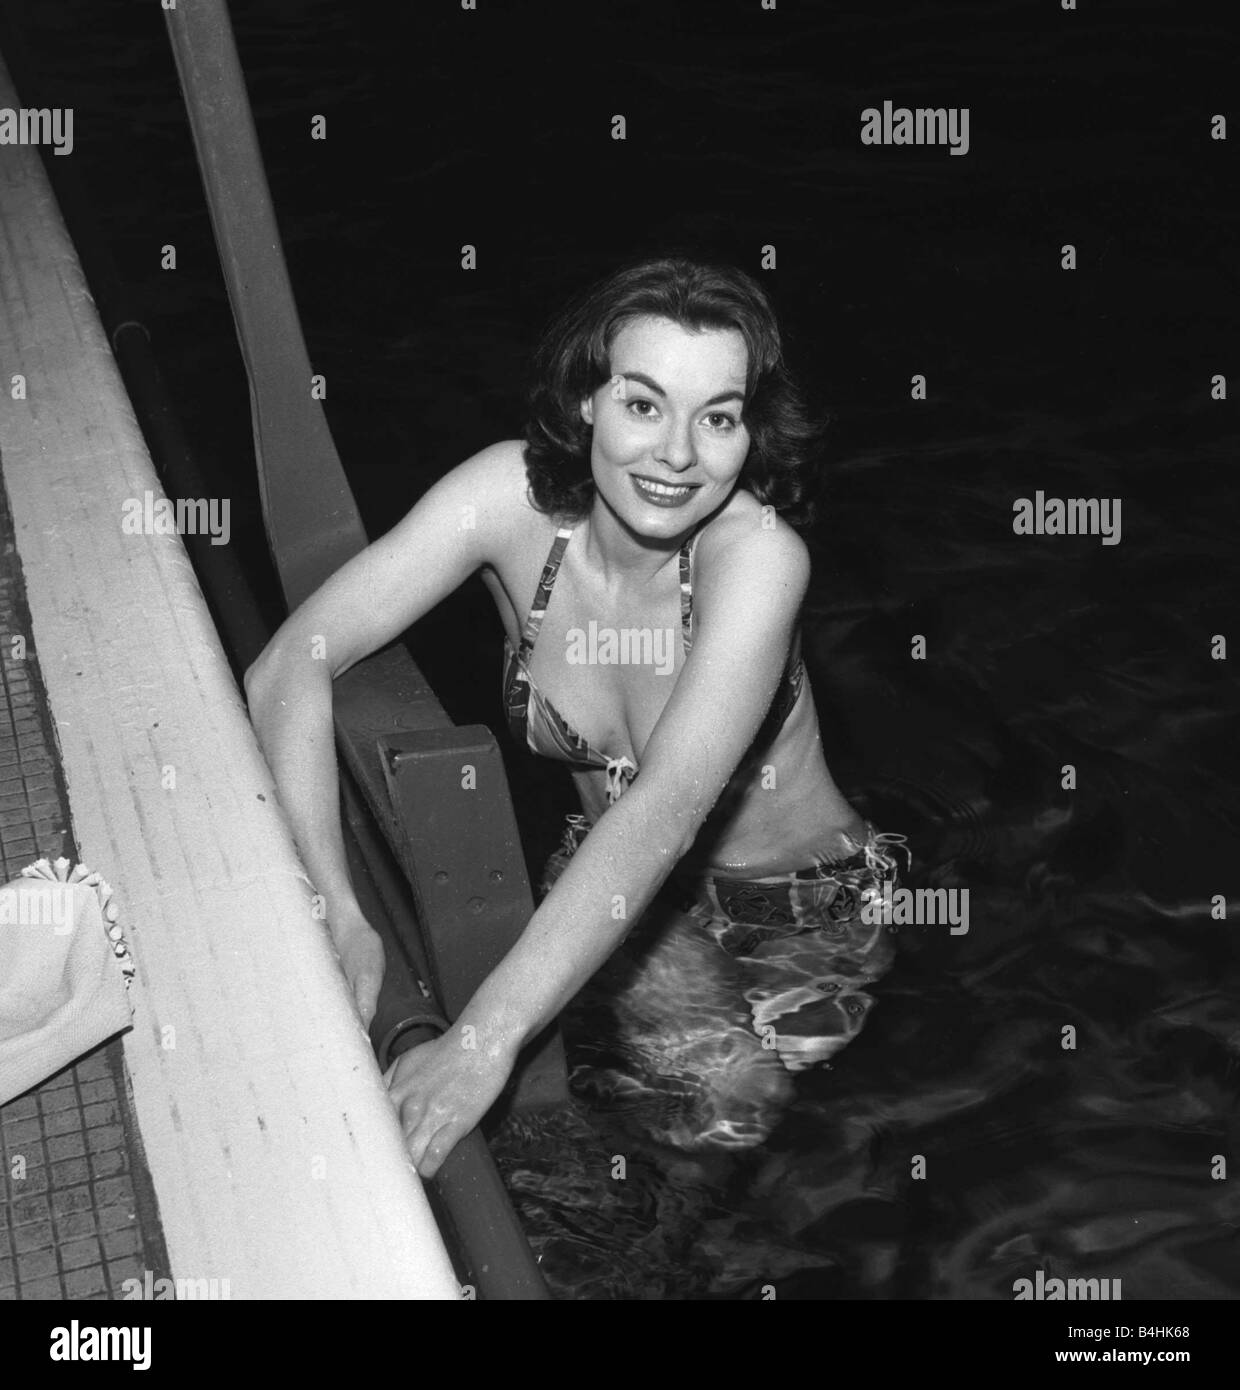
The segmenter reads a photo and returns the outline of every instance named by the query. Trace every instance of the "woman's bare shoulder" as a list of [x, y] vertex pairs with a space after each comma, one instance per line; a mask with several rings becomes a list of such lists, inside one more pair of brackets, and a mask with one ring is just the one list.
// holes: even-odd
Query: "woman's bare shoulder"
[[694, 554], [694, 613], [704, 635], [713, 632], [732, 642], [744, 631], [760, 634], [779, 633], [792, 629], [809, 586], [810, 558], [806, 544], [789, 524], [747, 492], [733, 498], [702, 528]]
[[528, 507], [528, 485], [524, 456], [524, 441], [517, 439], [507, 439], [488, 445], [457, 466], [453, 471], [461, 486], [477, 490], [478, 505], [506, 509], [523, 503]]
[[737, 488], [724, 506], [702, 529], [696, 547], [695, 559], [708, 570], [721, 566], [760, 569], [772, 568], [783, 577], [795, 580], [808, 571], [809, 553], [805, 543], [795, 530], [772, 507], [763, 504], [746, 489]]
[[483, 541], [487, 564], [503, 567], [512, 563], [523, 565], [530, 554], [544, 552], [558, 525], [557, 519], [537, 510], [532, 501], [524, 455], [525, 443], [520, 439], [509, 439], [487, 446], [455, 468], [449, 476], [456, 504], [468, 516], [463, 524], [477, 527]]
[[437, 485], [450, 495], [450, 504], [462, 513], [461, 525], [473, 527], [497, 541], [523, 534], [536, 524], [538, 515], [530, 500], [524, 454], [524, 440], [508, 439], [486, 446], [455, 467]]

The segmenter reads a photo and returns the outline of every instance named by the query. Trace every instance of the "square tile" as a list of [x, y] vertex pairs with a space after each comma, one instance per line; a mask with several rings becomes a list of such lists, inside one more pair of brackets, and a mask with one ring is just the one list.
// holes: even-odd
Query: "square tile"
[[79, 1158], [53, 1162], [50, 1166], [50, 1175], [52, 1184], [58, 1187], [64, 1187], [88, 1181], [89, 1176], [87, 1164], [84, 1158]]
[[57, 1087], [40, 1093], [39, 1098], [39, 1106], [45, 1116], [76, 1105], [77, 1101], [76, 1090], [72, 1087]]
[[[32, 1162], [28, 1168], [24, 1178], [11, 1184], [14, 1192], [20, 1191], [23, 1195], [45, 1193], [49, 1186], [48, 1168], [43, 1164], [36, 1165]], [[36, 1156], [32, 1149], [30, 1157]]]
[[96, 1232], [96, 1220], [93, 1210], [70, 1211], [55, 1219], [55, 1232], [57, 1241], [61, 1242], [84, 1237], [93, 1237]]
[[132, 1205], [134, 1201], [134, 1192], [132, 1183], [128, 1176], [119, 1176], [96, 1182], [95, 1187], [96, 1199], [99, 1205], [127, 1204]]
[[135, 1225], [125, 1228], [104, 1233], [101, 1238], [105, 1257], [110, 1261], [128, 1255], [140, 1256], [141, 1252], [141, 1234]]
[[86, 1131], [86, 1143], [92, 1153], [119, 1149], [124, 1146], [125, 1138], [123, 1128], [118, 1124], [92, 1129]]
[[89, 1211], [94, 1206], [89, 1186], [82, 1186], [58, 1189], [51, 1196], [51, 1213], [58, 1218], [62, 1218], [72, 1213]]
[[20, 1296], [23, 1301], [63, 1301], [64, 1297], [63, 1289], [57, 1277], [46, 1277], [30, 1281], [23, 1280], [20, 1284]]
[[43, 1166], [48, 1161], [44, 1144], [37, 1142], [23, 1144], [19, 1149], [8, 1148], [6, 1167], [8, 1171], [9, 1181], [15, 1186], [25, 1181], [25, 1178], [16, 1178], [12, 1176], [13, 1160], [19, 1158], [23, 1160], [27, 1170]]
[[[88, 1129], [109, 1126], [119, 1125], [120, 1121], [119, 1107], [115, 1100], [85, 1105], [84, 1112], [85, 1124]], [[90, 1085], [100, 1083], [86, 1083]]]
[[65, 1242], [59, 1246], [58, 1252], [61, 1263], [66, 1270], [77, 1269], [90, 1264], [99, 1264], [102, 1258], [98, 1239], [93, 1237]]
[[108, 1262], [106, 1267], [109, 1282], [114, 1298], [122, 1298], [124, 1293], [122, 1285], [124, 1280], [132, 1278], [142, 1282], [144, 1275], [144, 1268], [139, 1258], [127, 1256], [117, 1260]]
[[126, 1204], [117, 1204], [97, 1207], [95, 1213], [98, 1229], [103, 1232], [126, 1228], [132, 1226], [136, 1228], [138, 1224], [135, 1214]]
[[96, 1179], [108, 1177], [127, 1171], [128, 1165], [128, 1156], [124, 1147], [91, 1154], [89, 1160], [92, 1177]]
[[33, 1251], [16, 1255], [16, 1260], [19, 1280], [22, 1285], [29, 1281], [48, 1276], [55, 1276], [58, 1272], [56, 1253], [53, 1249]]
[[84, 1135], [79, 1132], [59, 1135], [48, 1140], [47, 1147], [48, 1156], [53, 1163], [64, 1159], [79, 1158], [84, 1157], [86, 1150], [86, 1143]]
[[52, 1250], [55, 1243], [51, 1221], [40, 1221], [16, 1227], [12, 1234], [12, 1248], [16, 1254], [21, 1255], [40, 1250]]
[[102, 1049], [80, 1060], [77, 1065], [79, 1081], [99, 1080], [112, 1077], [105, 1052]]
[[13, 1227], [26, 1223], [47, 1219], [51, 1213], [47, 1197], [38, 1193], [19, 1197], [10, 1203], [11, 1223]]
[[43, 1138], [43, 1131], [38, 1118], [10, 1120], [5, 1119], [2, 1124], [4, 1146], [11, 1151], [18, 1149], [24, 1144], [37, 1143]]
[[48, 1138], [82, 1130], [82, 1115], [75, 1103], [62, 1110], [49, 1114], [45, 1114], [42, 1121], [44, 1133]]
[[96, 1264], [83, 1268], [70, 1270], [64, 1276], [65, 1297], [72, 1299], [89, 1298], [107, 1294], [107, 1284], [102, 1266]]

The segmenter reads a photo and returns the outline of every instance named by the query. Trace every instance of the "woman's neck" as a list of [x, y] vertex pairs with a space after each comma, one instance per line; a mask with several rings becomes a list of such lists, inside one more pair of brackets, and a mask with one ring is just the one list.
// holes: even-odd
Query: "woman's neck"
[[679, 553], [689, 531], [672, 538], [645, 538], [632, 531], [600, 497], [596, 496], [593, 506], [577, 528], [583, 532], [581, 552], [590, 567], [600, 575], [608, 589], [646, 584], [654, 580]]

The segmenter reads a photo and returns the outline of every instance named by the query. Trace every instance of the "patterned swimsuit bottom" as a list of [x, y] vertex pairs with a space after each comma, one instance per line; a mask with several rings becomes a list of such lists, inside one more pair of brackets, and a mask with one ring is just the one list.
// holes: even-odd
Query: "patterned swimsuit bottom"
[[[868, 823], [864, 840], [850, 840], [846, 856], [820, 856], [807, 868], [752, 880], [673, 873], [629, 936], [570, 1004], [562, 1020], [571, 1060], [573, 1090], [596, 1108], [619, 1114], [655, 1141], [686, 1150], [750, 1148], [766, 1139], [794, 1094], [790, 1075], [827, 1061], [857, 1036], [874, 1001], [865, 989], [888, 971], [895, 947], [880, 908], [885, 883], [897, 883], [896, 850], [908, 856], [905, 836], [879, 833]], [[540, 889], [546, 895], [590, 829], [586, 817], [570, 814], [561, 845], [548, 861]]]

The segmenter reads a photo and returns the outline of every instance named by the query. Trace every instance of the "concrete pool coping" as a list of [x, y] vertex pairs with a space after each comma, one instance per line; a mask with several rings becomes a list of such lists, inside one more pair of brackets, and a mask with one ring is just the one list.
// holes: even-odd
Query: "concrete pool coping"
[[[174, 1277], [227, 1280], [231, 1298], [460, 1298], [459, 1287], [324, 926], [313, 916], [311, 888], [179, 534], [123, 533], [122, 508], [163, 494], [36, 149], [0, 148], [0, 369], [6, 397], [0, 464], [11, 508], [38, 658], [69, 796], [74, 837], [81, 859], [111, 883], [136, 963], [134, 1028], [124, 1036], [125, 1059]], [[0, 107], [19, 108], [19, 98], [0, 60]]]

